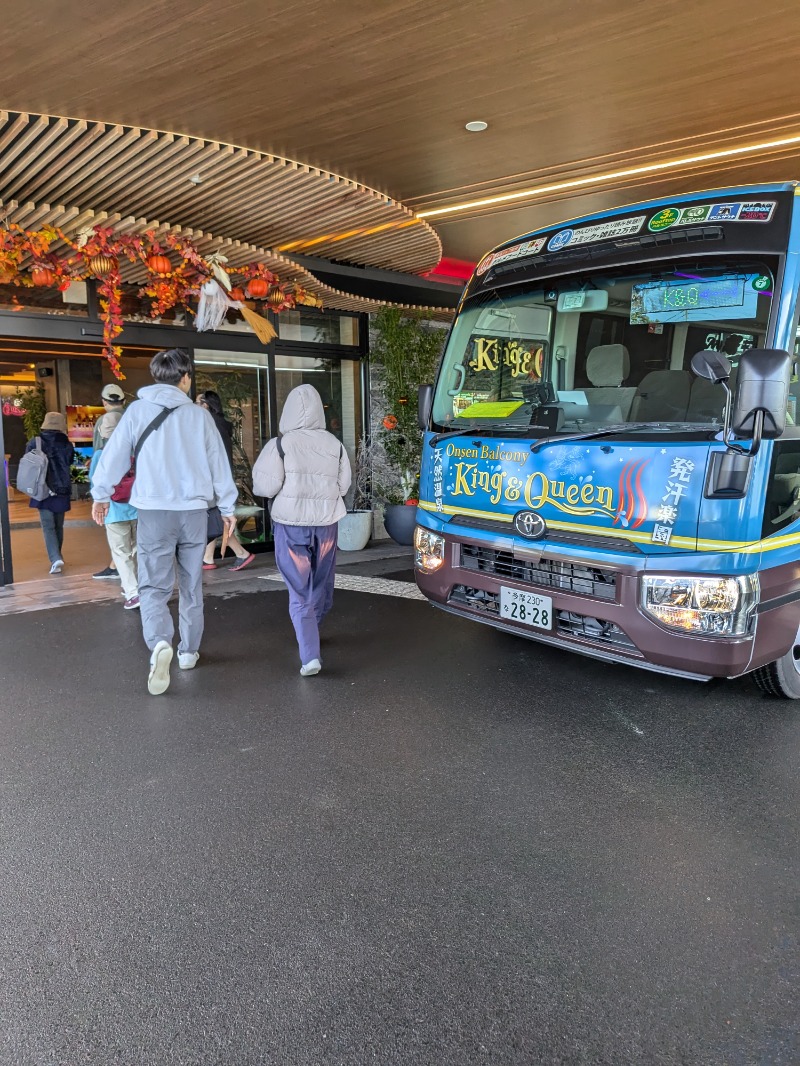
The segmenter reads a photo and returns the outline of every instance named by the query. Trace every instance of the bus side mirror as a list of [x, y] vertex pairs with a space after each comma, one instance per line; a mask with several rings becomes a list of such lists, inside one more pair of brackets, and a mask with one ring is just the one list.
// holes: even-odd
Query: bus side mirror
[[762, 438], [773, 439], [782, 435], [786, 425], [787, 408], [792, 369], [792, 359], [787, 351], [775, 349], [749, 349], [740, 356], [738, 368], [736, 392], [731, 415], [731, 427], [734, 435], [739, 438], [751, 438], [755, 443]]
[[696, 376], [708, 379], [715, 384], [719, 384], [728, 380], [731, 374], [731, 363], [724, 354], [713, 350], [704, 350], [695, 354], [691, 361], [691, 370]]
[[419, 427], [423, 432], [427, 430], [429, 426], [432, 408], [433, 388], [432, 384], [425, 384], [419, 387], [418, 398], [418, 423]]

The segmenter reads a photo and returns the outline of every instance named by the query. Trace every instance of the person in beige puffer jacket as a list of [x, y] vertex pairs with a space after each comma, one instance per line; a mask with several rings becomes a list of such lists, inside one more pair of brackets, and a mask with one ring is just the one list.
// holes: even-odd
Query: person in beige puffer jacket
[[273, 500], [271, 512], [274, 532], [276, 563], [289, 589], [290, 614], [296, 633], [303, 676], [315, 675], [321, 670], [319, 625], [332, 606], [335, 572], [338, 520], [347, 513], [343, 498], [351, 484], [351, 470], [348, 456], [338, 439], [326, 430], [324, 410], [320, 395], [312, 385], [304, 384], [292, 390], [286, 400], [279, 424], [280, 438], [271, 439], [261, 453], [253, 469], [253, 487], [256, 494]]

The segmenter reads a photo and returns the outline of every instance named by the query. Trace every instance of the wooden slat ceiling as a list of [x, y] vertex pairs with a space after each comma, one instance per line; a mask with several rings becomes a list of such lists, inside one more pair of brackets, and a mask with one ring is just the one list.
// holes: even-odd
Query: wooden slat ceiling
[[[156, 236], [168, 230], [192, 239], [199, 251], [205, 255], [215, 252], [226, 257], [228, 267], [233, 268], [258, 261], [280, 277], [281, 281], [295, 283], [320, 297], [325, 307], [358, 312], [373, 311], [385, 306], [385, 302], [350, 294], [323, 283], [310, 272], [289, 258], [264, 248], [185, 227], [166, 224], [140, 217], [123, 217], [118, 213], [97, 212], [29, 203], [21, 204], [11, 200], [3, 205], [12, 219], [25, 228], [32, 229], [49, 222], [68, 235], [97, 224], [112, 226], [119, 233], [154, 231]], [[435, 319], [448, 320], [452, 317], [452, 309], [405, 303], [392, 306], [423, 310]], [[144, 278], [144, 269], [124, 260], [120, 265], [123, 282], [141, 282]], [[54, 251], [64, 250], [60, 241], [52, 246]]]
[[[6, 111], [0, 112], [0, 201], [9, 220], [31, 229], [50, 222], [71, 234], [102, 221], [124, 231], [173, 230], [192, 237], [203, 251], [223, 251], [232, 267], [259, 259], [287, 281], [296, 281], [321, 296], [327, 305], [355, 311], [380, 306], [377, 302], [353, 297], [323, 285], [276, 249], [295, 250], [351, 263], [419, 274], [434, 267], [442, 249], [436, 232], [402, 205], [362, 185], [289, 160], [215, 142], [138, 128]], [[135, 267], [126, 268], [131, 280], [135, 279]], [[196, 174], [203, 180], [197, 185], [189, 180]]]
[[[149, 217], [178, 222], [281, 250], [280, 244], [333, 232], [309, 214], [302, 232], [282, 239], [267, 226], [255, 233], [221, 231], [243, 208], [235, 199], [237, 169], [248, 152], [222, 144], [244, 145], [272, 156], [304, 160], [313, 173], [336, 172], [420, 210], [564, 177], [616, 170], [628, 161], [679, 155], [689, 148], [745, 144], [781, 130], [800, 131], [793, 76], [800, 63], [800, 13], [797, 0], [773, 0], [769, 6], [734, 0], [687, 5], [686, 0], [436, 0], [305, 0], [300, 4], [248, 3], [243, 0], [118, 0], [114, 3], [4, 0], [0, 105], [9, 109], [72, 115], [88, 124], [98, 118], [110, 123], [125, 192], [133, 194], [138, 163], [158, 182], [156, 134], [128, 141], [130, 128], [175, 130], [219, 146], [218, 175], [234, 202], [220, 205], [216, 216], [193, 220], [151, 210]], [[620, 183], [559, 198], [535, 197], [524, 203], [432, 219], [448, 256], [473, 260], [505, 238], [585, 212], [659, 195], [740, 182], [800, 178], [800, 152], [794, 150]], [[82, 135], [74, 126], [39, 128], [42, 156]], [[146, 205], [94, 204], [79, 206], [146, 214]], [[345, 259], [331, 243], [294, 251]], [[473, 118], [490, 123], [485, 133], [468, 134], [463, 125]], [[174, 133], [174, 159], [193, 147]], [[175, 206], [191, 202], [191, 189], [185, 187]]]

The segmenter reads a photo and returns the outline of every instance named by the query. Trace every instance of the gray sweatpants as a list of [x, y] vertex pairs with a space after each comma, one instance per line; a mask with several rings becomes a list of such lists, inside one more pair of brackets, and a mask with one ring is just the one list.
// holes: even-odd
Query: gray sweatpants
[[174, 636], [174, 625], [168, 602], [174, 588], [176, 568], [178, 577], [180, 642], [177, 651], [193, 653], [199, 650], [204, 628], [202, 576], [202, 562], [207, 540], [207, 510], [177, 511], [159, 511], [140, 509], [138, 513], [138, 565], [140, 609], [144, 640], [151, 651], [162, 640], [172, 644]]

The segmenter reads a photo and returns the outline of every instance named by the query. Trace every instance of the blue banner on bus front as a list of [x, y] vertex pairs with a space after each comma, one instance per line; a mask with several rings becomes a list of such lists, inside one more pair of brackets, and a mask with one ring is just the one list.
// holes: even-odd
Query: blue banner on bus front
[[613, 443], [599, 440], [553, 442], [532, 453], [530, 440], [502, 440], [460, 436], [438, 440], [430, 457], [429, 435], [420, 504], [425, 511], [445, 517], [460, 514], [509, 522], [509, 535], [524, 535], [524, 524], [513, 520], [523, 512], [535, 512], [549, 529], [569, 529], [621, 537], [635, 542], [644, 550], [696, 550], [698, 525], [709, 447], [708, 443], [676, 442]]

